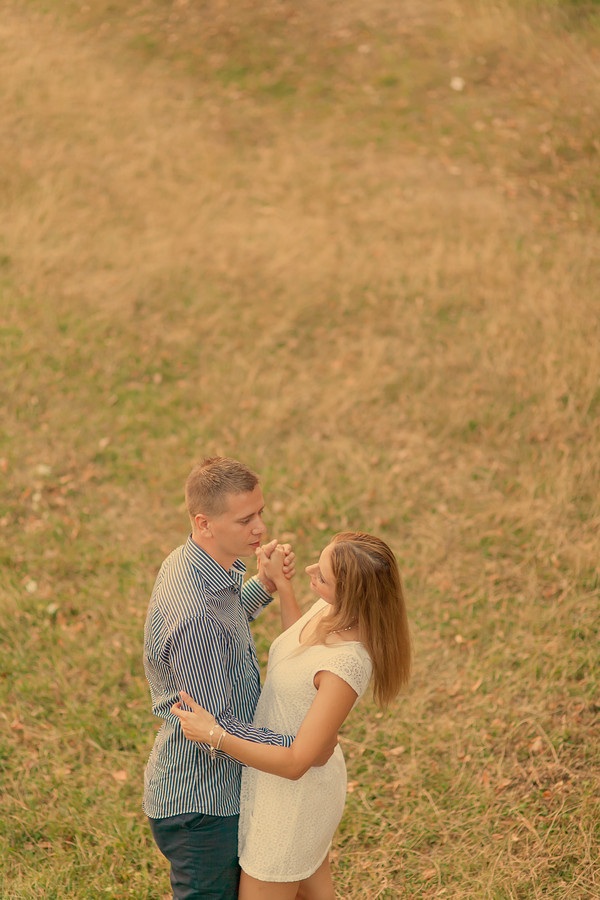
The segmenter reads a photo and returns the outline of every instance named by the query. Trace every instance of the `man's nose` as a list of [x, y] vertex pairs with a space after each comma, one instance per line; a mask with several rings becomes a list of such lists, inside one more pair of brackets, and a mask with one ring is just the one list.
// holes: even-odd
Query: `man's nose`
[[267, 529], [265, 523], [260, 519], [258, 519], [254, 526], [253, 531], [256, 534], [262, 534], [266, 533]]

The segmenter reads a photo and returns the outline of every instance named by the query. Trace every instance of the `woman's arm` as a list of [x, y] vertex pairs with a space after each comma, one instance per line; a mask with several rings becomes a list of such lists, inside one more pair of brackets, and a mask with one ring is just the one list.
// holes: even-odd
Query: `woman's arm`
[[258, 744], [229, 734], [217, 724], [213, 716], [201, 707], [188, 694], [181, 693], [182, 702], [191, 708], [192, 712], [182, 709], [182, 703], [175, 704], [171, 711], [179, 717], [184, 734], [188, 739], [211, 744], [247, 766], [292, 780], [297, 780], [313, 766], [329, 756], [332, 748], [337, 742], [337, 734], [357, 698], [357, 694], [350, 685], [337, 675], [328, 671], [321, 671], [314, 677], [317, 693], [292, 745], [287, 747]]
[[301, 618], [302, 612], [296, 598], [294, 589], [291, 582], [285, 579], [277, 585], [280, 607], [282, 630], [286, 630], [288, 628]]

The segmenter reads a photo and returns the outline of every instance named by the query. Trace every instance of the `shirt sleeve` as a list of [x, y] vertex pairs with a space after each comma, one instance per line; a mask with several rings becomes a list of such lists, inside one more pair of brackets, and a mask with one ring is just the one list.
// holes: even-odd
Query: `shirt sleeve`
[[172, 637], [169, 660], [177, 691], [184, 690], [215, 717], [219, 724], [231, 734], [255, 742], [290, 747], [295, 737], [288, 735], [281, 735], [264, 728], [258, 728], [235, 717], [231, 709], [232, 687], [228, 669], [228, 655], [225, 634], [212, 620], [204, 617], [189, 618], [181, 623]]
[[241, 603], [250, 621], [253, 621], [262, 610], [273, 601], [273, 596], [267, 592], [261, 584], [256, 576], [254, 576], [243, 584], [241, 591]]

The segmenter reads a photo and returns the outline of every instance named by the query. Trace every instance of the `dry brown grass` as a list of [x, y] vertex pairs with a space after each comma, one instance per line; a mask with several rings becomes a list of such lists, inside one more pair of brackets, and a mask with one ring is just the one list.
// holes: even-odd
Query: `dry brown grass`
[[[185, 533], [180, 487], [193, 458], [214, 451], [241, 456], [263, 472], [273, 531], [293, 537], [301, 565], [337, 530], [355, 526], [379, 532], [397, 549], [407, 584], [417, 653], [413, 689], [389, 715], [365, 707], [344, 732], [352, 791], [334, 851], [341, 897], [592, 898], [597, 892], [597, 746], [599, 346], [598, 136], [600, 105], [597, 25], [582, 28], [573, 5], [455, 2], [247, 3], [168, 3], [7, 3], [0, 24], [0, 191], [0, 280], [5, 396], [0, 454], [7, 487], [0, 512], [5, 539], [3, 605], [7, 654], [2, 684], [6, 731], [1, 747], [8, 797], [2, 897], [161, 897], [166, 877], [138, 810], [143, 757], [153, 738], [139, 656], [145, 603], [159, 560]], [[271, 610], [257, 634], [262, 653], [277, 628]]]

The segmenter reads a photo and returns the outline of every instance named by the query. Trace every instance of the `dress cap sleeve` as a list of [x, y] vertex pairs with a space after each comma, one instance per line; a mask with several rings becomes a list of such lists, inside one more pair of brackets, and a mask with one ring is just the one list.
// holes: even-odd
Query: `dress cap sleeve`
[[338, 676], [348, 683], [360, 698], [366, 690], [370, 682], [372, 671], [372, 664], [369, 656], [365, 649], [355, 644], [349, 644], [332, 647], [324, 647], [319, 659], [315, 661], [314, 674], [320, 671], [330, 671]]

